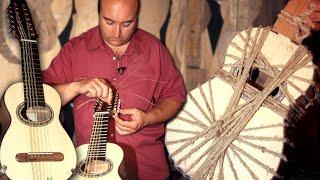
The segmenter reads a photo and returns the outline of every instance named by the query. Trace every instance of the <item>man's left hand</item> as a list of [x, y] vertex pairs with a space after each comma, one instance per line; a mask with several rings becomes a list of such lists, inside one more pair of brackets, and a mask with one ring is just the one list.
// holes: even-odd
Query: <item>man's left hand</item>
[[118, 133], [122, 135], [125, 135], [132, 134], [138, 131], [144, 127], [146, 126], [146, 119], [145, 121], [146, 114], [145, 112], [137, 108], [134, 108], [130, 109], [124, 109], [120, 110], [120, 114], [126, 114], [131, 116], [131, 121], [125, 121], [116, 116], [112, 116], [115, 120], [115, 127]]

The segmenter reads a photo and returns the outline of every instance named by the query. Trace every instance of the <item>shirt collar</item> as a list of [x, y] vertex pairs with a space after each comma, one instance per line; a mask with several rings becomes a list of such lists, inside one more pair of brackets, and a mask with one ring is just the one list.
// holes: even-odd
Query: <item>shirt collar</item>
[[[96, 26], [91, 30], [92, 32], [91, 36], [88, 36], [87, 42], [88, 46], [88, 50], [91, 51], [98, 49], [98, 48], [107, 50], [108, 52], [113, 53], [111, 49], [103, 40], [102, 35], [101, 35], [99, 26]], [[139, 31], [141, 31], [137, 29], [135, 33], [134, 33], [130, 43], [127, 49], [124, 54], [125, 55], [130, 55], [135, 52], [135, 51], [140, 49], [138, 45], [137, 40], [139, 35]]]

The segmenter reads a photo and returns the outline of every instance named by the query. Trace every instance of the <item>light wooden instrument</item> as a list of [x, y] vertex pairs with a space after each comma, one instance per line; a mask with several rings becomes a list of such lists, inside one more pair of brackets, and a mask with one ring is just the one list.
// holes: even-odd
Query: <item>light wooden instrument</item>
[[111, 114], [118, 113], [120, 104], [117, 93], [112, 104], [110, 105], [100, 100], [101, 99], [97, 100], [94, 112], [94, 119], [92, 131], [90, 139], [89, 144], [85, 144], [80, 146], [76, 149], [77, 151], [78, 164], [77, 167], [76, 175], [71, 178], [73, 180], [92, 179], [96, 180], [101, 179], [105, 179], [120, 180], [121, 178], [119, 174], [123, 165], [122, 163], [124, 154], [122, 149], [116, 144], [108, 142], [108, 128], [109, 118]]
[[[299, 119], [304, 112], [303, 108], [297, 106], [296, 101], [302, 98], [309, 100], [305, 93], [312, 83], [313, 71], [312, 57], [309, 51], [303, 46], [296, 43], [302, 40], [297, 36], [305, 34], [291, 34], [295, 42], [290, 40], [277, 24], [272, 31], [270, 28], [254, 28], [245, 30], [237, 34], [231, 41], [226, 53], [225, 61], [222, 68], [217, 72], [213, 78], [189, 92], [186, 104], [176, 118], [167, 124], [166, 131], [166, 143], [169, 154], [175, 165], [182, 170], [184, 174], [192, 179], [270, 179], [277, 176], [277, 168], [281, 160], [285, 161], [286, 157], [282, 154], [283, 144], [286, 140], [284, 135], [285, 119], [290, 116]], [[303, 3], [303, 6], [295, 5], [300, 8], [286, 10], [285, 15], [298, 17], [300, 13], [306, 12], [306, 2], [291, 0], [287, 7], [293, 7], [292, 3]], [[282, 15], [277, 23], [290, 21], [290, 17], [285, 19]], [[299, 28], [299, 23], [290, 29]], [[302, 16], [298, 21], [303, 21]]]
[[56, 91], [51, 87], [42, 83], [42, 79], [37, 41], [37, 33], [34, 27], [31, 15], [25, 0], [11, 0], [8, 10], [8, 14], [10, 23], [11, 34], [19, 40], [21, 48], [21, 58], [23, 82], [14, 84], [8, 88], [4, 96], [5, 103], [11, 117], [11, 124], [2, 141], [0, 151], [0, 158], [3, 172], [11, 179], [19, 180], [30, 179], [45, 179], [50, 180], [57, 179], [57, 180], [70, 178], [76, 166], [76, 156], [75, 149], [71, 140], [61, 125], [58, 117], [61, 105], [60, 97]]

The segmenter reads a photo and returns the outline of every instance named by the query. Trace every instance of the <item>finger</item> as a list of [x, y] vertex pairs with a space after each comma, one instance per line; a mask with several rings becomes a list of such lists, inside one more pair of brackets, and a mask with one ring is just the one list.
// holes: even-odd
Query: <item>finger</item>
[[104, 101], [108, 103], [109, 104], [111, 104], [113, 96], [112, 90], [109, 86], [105, 81], [106, 80], [100, 79], [96, 79], [96, 81], [101, 88], [102, 88], [102, 92], [101, 97], [104, 97], [103, 100]]
[[123, 131], [116, 126], [115, 128], [117, 132], [121, 135], [127, 135], [131, 133], [124, 131]]
[[132, 126], [130, 122], [129, 121], [125, 121], [116, 116], [113, 116], [114, 120], [115, 120], [116, 124], [118, 124], [122, 127], [132, 128]]
[[103, 101], [109, 103], [107, 104], [111, 104], [112, 103], [112, 99], [113, 97], [111, 88], [110, 88], [106, 91], [108, 91], [108, 94], [104, 96], [101, 97], [101, 98]]
[[124, 132], [128, 132], [131, 133], [134, 131], [130, 128], [121, 126], [120, 124], [115, 124], [115, 128], [116, 127], [120, 130]]
[[86, 94], [85, 95], [89, 97], [96, 97], [96, 90], [91, 88], [92, 89], [88, 89]]
[[129, 133], [133, 133], [134, 131], [135, 130], [129, 127], [123, 126], [122, 121], [124, 121], [119, 118], [115, 118], [115, 127], [119, 129], [120, 131]]
[[101, 97], [103, 89], [102, 88], [98, 82], [94, 81], [92, 81], [91, 87], [93, 88], [91, 89], [96, 91], [96, 97]]
[[108, 87], [108, 92], [107, 99], [107, 103], [111, 104], [113, 98], [113, 94], [112, 89]]
[[108, 92], [112, 90], [107, 86], [102, 86], [102, 91], [103, 89], [102, 93], [102, 97], [108, 97], [109, 94], [110, 93]]
[[95, 79], [95, 81], [97, 84], [102, 90], [101, 97], [107, 97], [109, 89], [111, 89], [106, 82], [102, 79]]
[[120, 113], [123, 114], [135, 114], [137, 109], [135, 108], [131, 108], [129, 109], [120, 109]]

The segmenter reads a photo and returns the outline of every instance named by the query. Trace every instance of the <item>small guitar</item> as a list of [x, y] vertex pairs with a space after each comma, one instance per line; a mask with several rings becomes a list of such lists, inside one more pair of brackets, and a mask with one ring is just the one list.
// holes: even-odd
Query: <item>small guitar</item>
[[42, 83], [42, 79], [37, 41], [37, 33], [34, 26], [31, 15], [25, 0], [11, 0], [8, 11], [11, 32], [12, 36], [19, 40], [21, 49], [21, 61], [23, 82], [13, 84], [7, 90], [4, 96], [4, 100], [11, 117], [11, 124], [2, 141], [0, 150], [0, 154], [2, 169], [10, 179], [21, 180], [23, 179], [60, 180], [69, 178], [72, 174], [72, 170], [76, 168], [76, 153], [72, 142], [58, 120], [61, 103], [60, 98], [57, 92], [51, 87]]
[[98, 99], [94, 110], [94, 119], [92, 131], [90, 139], [89, 144], [85, 144], [80, 146], [76, 149], [77, 151], [78, 162], [77, 169], [77, 174], [70, 179], [76, 180], [85, 179], [109, 179], [116, 180], [121, 179], [119, 173], [122, 167], [123, 153], [122, 149], [118, 145], [111, 143], [107, 142], [109, 117], [113, 114], [118, 113], [120, 105], [118, 95], [117, 93], [111, 105], [109, 105]]

